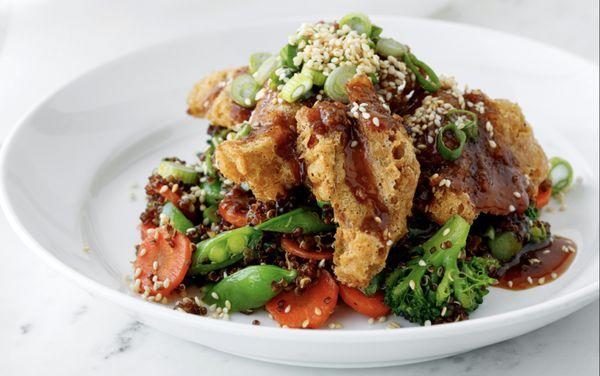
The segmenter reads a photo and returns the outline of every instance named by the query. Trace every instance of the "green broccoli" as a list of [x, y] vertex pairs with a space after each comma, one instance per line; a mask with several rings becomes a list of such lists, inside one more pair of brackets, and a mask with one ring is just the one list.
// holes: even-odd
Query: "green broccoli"
[[490, 271], [498, 267], [498, 261], [492, 258], [473, 257], [467, 261], [464, 251], [470, 226], [462, 217], [456, 215], [451, 218], [428, 240], [415, 250], [416, 256], [390, 273], [385, 283], [385, 302], [395, 314], [400, 315], [412, 322], [423, 324], [460, 320], [476, 309], [488, 292], [488, 287], [496, 281], [489, 276]]

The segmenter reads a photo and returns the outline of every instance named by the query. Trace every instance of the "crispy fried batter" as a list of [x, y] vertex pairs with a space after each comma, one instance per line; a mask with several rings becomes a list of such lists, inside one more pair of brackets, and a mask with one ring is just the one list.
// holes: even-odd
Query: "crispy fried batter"
[[519, 105], [504, 99], [499, 99], [492, 101], [496, 108], [495, 111], [497, 115], [494, 124], [494, 131], [497, 142], [509, 148], [517, 160], [520, 171], [525, 175], [529, 177], [531, 184], [528, 188], [528, 192], [531, 197], [536, 197], [539, 185], [547, 178], [549, 171], [549, 166], [547, 157], [542, 148], [536, 140], [531, 127], [526, 121]]
[[250, 114], [250, 110], [237, 105], [231, 98], [230, 93], [230, 85], [231, 80], [240, 74], [247, 72], [247, 67], [241, 67], [214, 72], [209, 75], [196, 84], [188, 96], [188, 113], [193, 116], [207, 119], [214, 124], [230, 128], [249, 118]]
[[[297, 148], [306, 165], [307, 179], [317, 199], [331, 202], [336, 220], [339, 225], [336, 235], [334, 262], [337, 279], [350, 286], [364, 287], [384, 266], [390, 247], [388, 240], [394, 242], [406, 233], [406, 217], [410, 215], [413, 197], [419, 174], [419, 167], [411, 142], [398, 118], [393, 116], [382, 106], [367, 76], [358, 76], [347, 84], [351, 102], [366, 103], [365, 109], [369, 119], [361, 115], [356, 120], [347, 114], [347, 107], [339, 103], [319, 102], [311, 109], [304, 107], [297, 113], [298, 133]], [[365, 182], [359, 184], [358, 191], [355, 180], [360, 181], [361, 177], [355, 175], [368, 176], [374, 186], [372, 192]], [[356, 153], [360, 153], [366, 162], [360, 167], [361, 161], [356, 159]]]
[[246, 182], [254, 194], [259, 200], [267, 201], [276, 199], [294, 186], [301, 184], [300, 167], [294, 153], [295, 137], [295, 114], [300, 104], [278, 103], [276, 92], [268, 90], [265, 95], [258, 103], [250, 119], [253, 129], [248, 137], [238, 140], [226, 140], [217, 147], [215, 158], [221, 172], [224, 176], [237, 183]]

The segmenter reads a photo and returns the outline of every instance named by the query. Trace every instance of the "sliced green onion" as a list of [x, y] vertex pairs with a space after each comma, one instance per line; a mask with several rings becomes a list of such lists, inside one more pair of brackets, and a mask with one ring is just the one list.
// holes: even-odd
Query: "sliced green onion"
[[501, 261], [508, 261], [511, 259], [522, 249], [523, 245], [519, 241], [516, 236], [513, 232], [504, 232], [492, 239], [488, 240], [488, 245], [490, 249], [493, 256], [497, 259]]
[[270, 77], [272, 73], [280, 67], [281, 67], [281, 61], [279, 57], [275, 56], [271, 56], [264, 61], [253, 75], [254, 78], [258, 84], [262, 86]]
[[359, 35], [364, 34], [368, 36], [371, 34], [372, 24], [369, 18], [365, 14], [361, 13], [349, 13], [340, 19], [339, 24], [340, 26], [347, 25], [352, 29], [356, 31]]
[[216, 177], [217, 173], [216, 169], [213, 163], [212, 158], [214, 154], [215, 148], [212, 144], [207, 150], [204, 155], [204, 173], [209, 176], [214, 177]]
[[[439, 129], [437, 136], [437, 140], [436, 144], [437, 150], [444, 159], [451, 161], [458, 159], [462, 153], [466, 140], [466, 134], [461, 130], [453, 123], [450, 123]], [[451, 149], [446, 146], [444, 139], [444, 132], [449, 131], [453, 132], [459, 143], [459, 144], [455, 149]]]
[[270, 219], [255, 226], [254, 229], [272, 232], [287, 233], [293, 233], [297, 228], [301, 228], [304, 234], [308, 234], [325, 232], [333, 230], [336, 226], [324, 223], [318, 214], [310, 210], [299, 208]]
[[163, 207], [161, 213], [161, 225], [164, 225], [167, 221], [178, 231], [185, 234], [187, 230], [194, 227], [194, 225], [173, 203], [167, 202]]
[[296, 102], [296, 101], [304, 96], [309, 93], [312, 88], [313, 83], [311, 77], [302, 73], [296, 73], [284, 86], [281, 91], [281, 98], [290, 103]]
[[370, 39], [374, 41], [374, 42], [378, 42], [379, 39], [382, 32], [382, 28], [376, 25], [372, 25], [370, 36]]
[[407, 46], [397, 41], [392, 38], [380, 38], [377, 42], [376, 46], [376, 50], [378, 54], [385, 57], [392, 56], [397, 57], [395, 58], [400, 58], [408, 52]]
[[243, 107], [250, 108], [254, 107], [256, 103], [255, 97], [257, 93], [260, 88], [260, 86], [257, 82], [252, 75], [246, 74], [242, 74], [233, 79], [231, 86], [231, 96], [234, 102]]
[[[422, 88], [430, 92], [436, 92], [441, 86], [439, 79], [436, 74], [428, 65], [421, 61], [416, 58], [413, 54], [409, 53], [404, 53], [404, 61], [407, 66], [415, 75], [419, 84], [420, 84]], [[425, 77], [421, 72], [422, 69], [425, 73]]]
[[177, 162], [163, 160], [160, 163], [157, 170], [157, 173], [164, 178], [172, 176], [181, 181], [185, 184], [191, 184], [195, 183], [198, 179], [198, 174], [193, 168], [189, 167]]
[[251, 124], [247, 121], [244, 121], [240, 126], [237, 132], [236, 131], [235, 139], [241, 139], [248, 136], [251, 132], [252, 128]]
[[346, 83], [352, 78], [356, 75], [356, 69], [354, 66], [344, 65], [346, 66], [341, 66], [335, 69], [330, 73], [325, 82], [324, 89], [325, 92], [331, 99], [345, 103], [349, 101], [346, 87]]
[[570, 187], [573, 181], [573, 177], [574, 173], [571, 164], [566, 160], [559, 157], [553, 157], [550, 160], [551, 169], [550, 167], [549, 177], [552, 182], [552, 194], [555, 195], [561, 192]]
[[264, 62], [266, 60], [273, 55], [270, 53], [262, 52], [258, 52], [250, 55], [249, 64], [249, 72], [251, 73], [255, 73]]
[[295, 71], [293, 69], [286, 67], [281, 67], [272, 72], [270, 77], [269, 86], [271, 89], [276, 90], [278, 89], [280, 85], [285, 85], [285, 78], [288, 78], [288, 80], [292, 77]]
[[[448, 111], [447, 116], [451, 117], [454, 115], [464, 115], [470, 118], [467, 122], [465, 122], [463, 127], [459, 129], [464, 131], [470, 139], [476, 139], [478, 136], [478, 119], [477, 115], [473, 112], [467, 110], [457, 109], [453, 109]], [[455, 122], [455, 119], [449, 119], [454, 122]]]
[[298, 46], [288, 44], [282, 48], [280, 52], [280, 57], [283, 65], [292, 69], [296, 70], [299, 68], [293, 61], [297, 54], [297, 52]]
[[300, 72], [304, 74], [305, 74], [312, 78], [312, 80], [314, 85], [322, 87], [324, 85], [327, 78], [322, 72], [308, 68], [305, 64]]

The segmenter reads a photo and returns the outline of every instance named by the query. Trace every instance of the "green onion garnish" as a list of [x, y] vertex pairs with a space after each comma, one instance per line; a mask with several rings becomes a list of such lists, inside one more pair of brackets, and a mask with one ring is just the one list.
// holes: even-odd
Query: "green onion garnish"
[[299, 68], [293, 61], [297, 54], [297, 52], [298, 46], [288, 44], [282, 48], [280, 52], [280, 57], [282, 62], [284, 66], [297, 70]]
[[308, 68], [305, 64], [302, 68], [301, 73], [305, 74], [310, 77], [311, 77], [314, 85], [322, 87], [324, 84], [327, 78], [322, 72]]
[[235, 139], [240, 139], [245, 137], [249, 135], [249, 134], [252, 129], [251, 125], [248, 121], [244, 121], [240, 126], [235, 136]]
[[[415, 75], [419, 84], [420, 84], [422, 88], [430, 92], [436, 92], [441, 86], [439, 79], [436, 74], [428, 65], [421, 61], [416, 58], [413, 54], [409, 53], [404, 53], [404, 61], [407, 66]], [[421, 70], [423, 70], [426, 76], [421, 73]]]
[[281, 98], [290, 103], [294, 102], [306, 95], [312, 88], [313, 83], [311, 77], [303, 73], [296, 73], [284, 86], [281, 91]]
[[281, 61], [279, 57], [275, 56], [271, 56], [264, 61], [253, 75], [257, 83], [262, 86], [267, 81], [273, 72], [278, 69], [281, 65]]
[[554, 157], [550, 159], [550, 164], [551, 168], [548, 176], [552, 182], [552, 194], [555, 195], [560, 193], [566, 189], [572, 184], [573, 180], [573, 169], [570, 163], [564, 159], [558, 157]]
[[257, 71], [264, 61], [268, 59], [272, 54], [264, 52], [258, 52], [250, 55], [249, 64], [249, 69], [250, 73], [254, 73]]
[[232, 82], [231, 87], [231, 96], [234, 102], [243, 107], [250, 108], [254, 107], [256, 103], [255, 97], [260, 87], [259, 83], [255, 80], [253, 76], [248, 74], [241, 74], [235, 78]]
[[476, 139], [478, 136], [478, 119], [477, 115], [473, 112], [467, 110], [457, 109], [452, 109], [448, 111], [447, 115], [452, 122], [456, 123], [456, 119], [452, 115], [464, 115], [470, 118], [470, 119], [466, 121], [461, 129], [465, 132], [470, 139]]
[[350, 79], [356, 75], [356, 69], [354, 66], [346, 65], [345, 66], [341, 66], [335, 69], [330, 73], [325, 82], [324, 89], [325, 92], [331, 99], [345, 103], [347, 103], [349, 99], [347, 93], [346, 84]]
[[376, 25], [372, 25], [370, 36], [370, 39], [376, 43], [380, 38], [380, 36], [382, 32], [382, 28]]
[[408, 52], [408, 48], [403, 44], [397, 41], [392, 38], [380, 38], [377, 42], [376, 46], [376, 50], [378, 54], [385, 57], [392, 56], [399, 58]]
[[180, 163], [171, 161], [164, 160], [160, 162], [157, 171], [157, 173], [164, 178], [172, 176], [185, 184], [193, 184], [197, 182], [198, 178], [198, 173], [192, 168], [184, 165]]
[[340, 26], [347, 25], [352, 29], [356, 31], [359, 35], [364, 34], [367, 36], [371, 35], [372, 25], [370, 19], [365, 14], [361, 13], [349, 13], [340, 19], [339, 24]]
[[[437, 136], [436, 146], [438, 151], [442, 157], [446, 160], [452, 161], [458, 159], [462, 153], [467, 137], [465, 133], [461, 130], [453, 123], [450, 123], [439, 129]], [[447, 147], [444, 141], [444, 134], [446, 131], [450, 131], [454, 133], [454, 135], [460, 144], [454, 149], [451, 149]]]

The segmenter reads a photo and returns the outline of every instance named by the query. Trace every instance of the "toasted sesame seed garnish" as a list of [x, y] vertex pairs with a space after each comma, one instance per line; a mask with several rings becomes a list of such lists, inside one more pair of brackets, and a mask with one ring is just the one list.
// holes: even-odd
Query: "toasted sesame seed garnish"
[[161, 293], [158, 293], [154, 298], [155, 302], [160, 302], [162, 300], [163, 296]]
[[509, 288], [512, 288], [514, 284], [512, 280], [509, 280], [507, 284]]
[[544, 250], [543, 250], [542, 254], [550, 254], [551, 252], [551, 250], [550, 249], [546, 249]]
[[413, 290], [415, 290], [416, 286], [415, 282], [414, 280], [410, 280], [409, 283], [410, 288]]
[[390, 239], [386, 241], [386, 245], [391, 247], [393, 245], [393, 241]]
[[387, 326], [387, 328], [392, 329], [396, 329], [402, 327], [396, 322], [389, 322]]
[[307, 319], [303, 321], [302, 324], [302, 328], [307, 328], [310, 323], [311, 322]]
[[378, 322], [381, 323], [383, 323], [387, 321], [387, 316], [382, 316], [378, 318]]
[[142, 248], [144, 247], [140, 248], [139, 255], [140, 256], [144, 256], [147, 252], [146, 248]]
[[492, 149], [493, 147], [493, 149], [497, 147], [497, 145], [495, 141], [493, 140], [489, 140], [489, 144]]
[[358, 145], [358, 141], [354, 140], [352, 140], [350, 144], [350, 147], [353, 148], [357, 146]]
[[520, 192], [514, 191], [516, 192], [513, 192], [514, 197], [519, 198], [523, 197], [522, 196]]
[[375, 321], [375, 319], [371, 317], [371, 318], [368, 319], [368, 323], [369, 325], [373, 325]]
[[527, 277], [527, 281], [529, 284], [533, 284], [533, 282], [534, 282], [532, 277], [530, 276]]
[[229, 300], [225, 300], [225, 307], [227, 310], [231, 310], [231, 302]]
[[212, 293], [211, 291], [211, 297], [216, 300], [219, 300], [219, 295], [217, 293], [213, 291]]
[[516, 211], [516, 209], [514, 205], [509, 205], [508, 209], [511, 213], [512, 212]]
[[419, 259], [418, 265], [424, 267], [428, 264], [422, 259], [420, 261]]
[[378, 127], [380, 124], [379, 118], [378, 117], [374, 117], [372, 120], [373, 124]]
[[328, 328], [331, 329], [335, 329], [336, 327], [335, 323], [330, 323], [329, 325], [328, 323]]
[[321, 316], [322, 315], [322, 311], [319, 307], [315, 307], [314, 312], [317, 316]]
[[154, 271], [158, 270], [159, 266], [159, 265], [158, 261], [154, 261], [152, 265], [153, 270], [156, 270]]
[[447, 236], [450, 232], [450, 228], [446, 228], [443, 232], [443, 236]]
[[286, 314], [290, 312], [291, 310], [291, 305], [287, 305], [284, 310], [284, 314], [285, 312]]
[[430, 320], [426, 320], [424, 323], [424, 326], [431, 326], [432, 324]]
[[545, 277], [542, 277], [538, 279], [538, 284], [540, 285], [544, 284], [546, 280], [545, 281]]
[[164, 193], [169, 189], [167, 185], [164, 185], [159, 189], [159, 193]]
[[441, 311], [441, 315], [442, 317], [445, 316], [445, 315], [447, 311], [447, 307], [445, 306], [444, 306]]
[[380, 223], [382, 223], [382, 219], [378, 216], [375, 216], [374, 218], [375, 222]]
[[90, 247], [86, 245], [87, 246], [83, 246], [83, 251], [87, 253], [88, 253], [92, 250], [91, 249]]
[[558, 278], [558, 274], [554, 272], [551, 273], [551, 278], [554, 279]]

